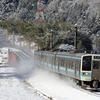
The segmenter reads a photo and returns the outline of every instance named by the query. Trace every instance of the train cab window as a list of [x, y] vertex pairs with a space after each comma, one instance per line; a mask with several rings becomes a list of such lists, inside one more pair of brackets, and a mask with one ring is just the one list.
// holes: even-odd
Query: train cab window
[[82, 68], [82, 70], [87, 71], [91, 71], [91, 61], [92, 57], [90, 56], [85, 56], [84, 58], [83, 56]]
[[93, 64], [93, 69], [99, 69], [99, 62], [98, 61], [94, 61]]

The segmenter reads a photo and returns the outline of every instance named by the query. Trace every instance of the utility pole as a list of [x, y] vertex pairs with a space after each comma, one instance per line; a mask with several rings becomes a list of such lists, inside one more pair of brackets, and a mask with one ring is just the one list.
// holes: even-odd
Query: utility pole
[[52, 44], [51, 45], [51, 49], [53, 49], [53, 30], [51, 28], [51, 40], [52, 38], [51, 42]]
[[77, 26], [75, 26], [75, 31], [74, 42], [74, 48], [77, 49]]

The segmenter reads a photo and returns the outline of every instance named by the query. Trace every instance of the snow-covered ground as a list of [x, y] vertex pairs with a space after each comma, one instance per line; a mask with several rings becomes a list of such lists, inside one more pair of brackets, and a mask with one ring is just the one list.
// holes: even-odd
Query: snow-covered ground
[[94, 94], [89, 92], [84, 91], [81, 89], [77, 89], [74, 83], [70, 81], [68, 83], [68, 80], [65, 80], [57, 75], [53, 73], [47, 71], [39, 70], [36, 69], [33, 73], [29, 79], [27, 79], [28, 81], [32, 86], [28, 85], [24, 82], [24, 79], [18, 77], [20, 76], [16, 74], [16, 69], [11, 67], [1, 67], [0, 70], [0, 100], [45, 100], [45, 98], [44, 98], [37, 93], [35, 92], [38, 90], [44, 93], [50, 97], [54, 98], [54, 100], [86, 100], [100, 100], [100, 96]]
[[[15, 67], [0, 67], [0, 100], [44, 100], [48, 98], [44, 98], [43, 95], [39, 95], [41, 92], [45, 94], [50, 97], [51, 97], [55, 100], [100, 100], [100, 95], [97, 95], [93, 93], [83, 90], [76, 86], [72, 81], [67, 79], [68, 78], [63, 78], [60, 76], [51, 72], [44, 70], [36, 68], [38, 67], [34, 64], [34, 60], [30, 62], [22, 62], [19, 66]], [[7, 45], [7, 43], [5, 40], [5, 44]], [[3, 36], [2, 40], [4, 38]], [[26, 75], [25, 76], [25, 77], [22, 76]], [[1, 36], [1, 32], [0, 34]], [[3, 33], [3, 30], [2, 31]], [[25, 80], [27, 81], [24, 81]], [[29, 85], [30, 84], [32, 85]]]
[[45, 100], [37, 94], [32, 87], [29, 86], [25, 84], [23, 80], [19, 79], [15, 71], [14, 72], [15, 68], [8, 67], [4, 68], [6, 67], [0, 67], [0, 100]]
[[[28, 63], [27, 62], [23, 62], [23, 63], [20, 64], [22, 65], [17, 66], [18, 68], [13, 67], [15, 66], [11, 67], [1, 67], [0, 65], [0, 100], [46, 100], [38, 94], [36, 92], [31, 86], [27, 85], [24, 81], [26, 78], [25, 76], [24, 78], [22, 77], [24, 73], [25, 74], [26, 74], [26, 70], [31, 73], [32, 68], [33, 67], [28, 67]], [[2, 51], [7, 51], [7, 47], [12, 48], [12, 47], [16, 47], [17, 46], [13, 46], [8, 39], [7, 32], [6, 30], [0, 29], [0, 48], [1, 46], [0, 50], [0, 54], [1, 52], [3, 56], [3, 53], [1, 51], [4, 50]], [[18, 52], [18, 49], [14, 49], [13, 48], [13, 52], [15, 50], [15, 51], [17, 50]], [[29, 76], [29, 74], [28, 72], [26, 76], [30, 77]], [[30, 66], [33, 64], [31, 62]], [[3, 47], [5, 48], [1, 49]]]
[[89, 92], [90, 91], [86, 91], [79, 88], [81, 87], [76, 86], [72, 81], [66, 78], [66, 79], [63, 78], [58, 76], [58, 75], [51, 72], [40, 70], [38, 71], [36, 72], [38, 73], [33, 74], [33, 75], [29, 80], [30, 83], [37, 89], [50, 96], [56, 100], [99, 100], [100, 98], [100, 94], [99, 96], [95, 95], [94, 94]]

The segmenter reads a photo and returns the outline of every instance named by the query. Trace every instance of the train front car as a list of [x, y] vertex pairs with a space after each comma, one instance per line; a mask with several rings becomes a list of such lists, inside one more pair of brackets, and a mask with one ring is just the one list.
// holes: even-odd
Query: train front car
[[94, 90], [98, 90], [100, 87], [100, 56], [96, 54], [86, 54], [88, 55], [83, 55], [82, 58], [81, 69], [80, 76], [81, 80], [81, 84], [82, 88], [90, 89]]
[[0, 48], [0, 65], [1, 67], [6, 66], [8, 66], [8, 50], [6, 49], [2, 50], [2, 48]]

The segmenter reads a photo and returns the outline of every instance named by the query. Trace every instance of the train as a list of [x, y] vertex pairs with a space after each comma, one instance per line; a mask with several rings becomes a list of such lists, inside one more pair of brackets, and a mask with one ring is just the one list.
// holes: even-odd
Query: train
[[34, 53], [35, 61], [38, 66], [54, 72], [55, 73], [57, 73], [61, 75], [65, 75], [64, 76], [72, 78], [76, 83], [77, 84], [80, 86], [81, 86], [81, 88], [85, 89], [89, 89], [96, 90], [100, 89], [100, 54], [96, 54], [83, 52], [67, 52], [53, 51], [55, 52], [49, 51], [42, 51], [36, 50], [38, 51], [34, 51]]
[[29, 59], [30, 56], [22, 51], [14, 48], [6, 47], [1, 47], [0, 50], [0, 67], [4, 67], [8, 66], [6, 67], [11, 66], [17, 66], [22, 60]]

